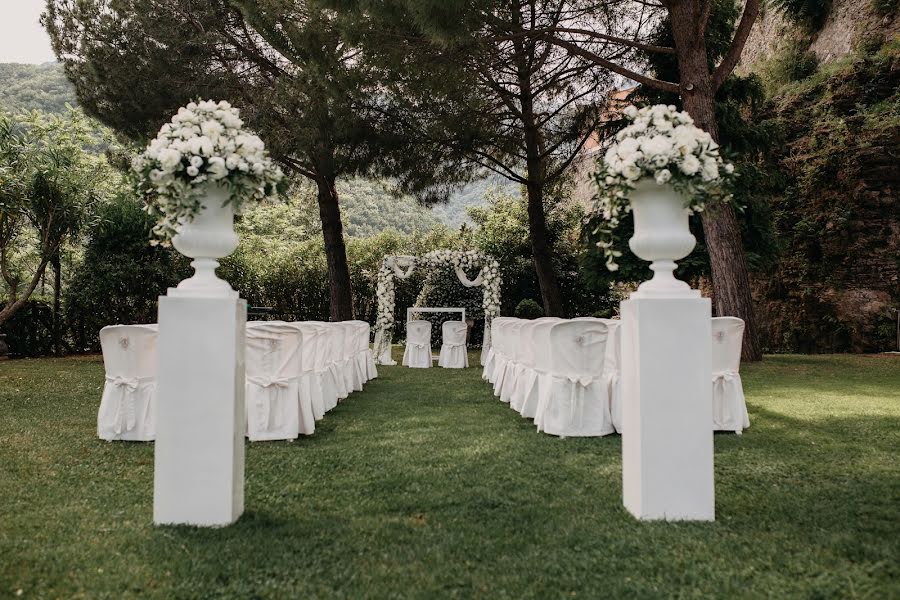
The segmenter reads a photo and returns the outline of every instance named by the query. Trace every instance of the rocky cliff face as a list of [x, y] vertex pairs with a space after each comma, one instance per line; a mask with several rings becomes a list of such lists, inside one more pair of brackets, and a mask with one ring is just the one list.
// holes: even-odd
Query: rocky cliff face
[[887, 350], [894, 344], [895, 318], [891, 311], [900, 305], [900, 108], [900, 43], [888, 43], [878, 51], [839, 62], [806, 80], [789, 87], [773, 101], [769, 118], [778, 125], [782, 138], [773, 160], [785, 177], [784, 189], [772, 195], [771, 204], [781, 252], [776, 270], [757, 278], [755, 293], [764, 340], [770, 350], [815, 352]]
[[738, 71], [744, 73], [751, 71], [777, 53], [784, 45], [792, 40], [810, 37], [809, 50], [813, 52], [820, 63], [826, 63], [843, 58], [854, 52], [860, 41], [875, 34], [887, 39], [896, 38], [900, 32], [900, 10], [888, 15], [879, 14], [874, 7], [874, 0], [833, 0], [829, 15], [820, 29], [811, 34], [792, 24], [779, 12], [770, 6], [762, 10], [744, 49]]

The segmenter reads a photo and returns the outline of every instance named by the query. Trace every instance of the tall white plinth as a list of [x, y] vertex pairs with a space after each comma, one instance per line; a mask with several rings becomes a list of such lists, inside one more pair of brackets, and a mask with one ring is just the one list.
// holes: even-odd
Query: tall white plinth
[[633, 297], [621, 303], [622, 338], [623, 432], [623, 502], [627, 510], [640, 520], [715, 520], [711, 375], [711, 303], [694, 291], [695, 297], [668, 298]]
[[170, 296], [160, 297], [154, 495], [154, 523], [159, 524], [184, 524], [200, 526], [223, 526], [235, 522], [243, 511], [244, 475], [244, 359], [246, 316], [246, 302], [236, 297], [210, 298], [171, 295], [176, 290], [170, 290]]

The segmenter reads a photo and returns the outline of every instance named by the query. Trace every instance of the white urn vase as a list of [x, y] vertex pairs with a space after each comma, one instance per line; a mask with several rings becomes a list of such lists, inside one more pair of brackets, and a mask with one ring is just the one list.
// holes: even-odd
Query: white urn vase
[[696, 243], [695, 237], [689, 231], [689, 211], [685, 208], [686, 198], [669, 184], [658, 184], [653, 178], [644, 178], [637, 182], [629, 197], [634, 218], [634, 234], [629, 241], [629, 246], [637, 257], [651, 262], [650, 268], [655, 273], [650, 280], [641, 284], [634, 295], [638, 297], [697, 297], [700, 291], [690, 289], [688, 284], [674, 277], [676, 262], [690, 254]]
[[186, 221], [180, 225], [178, 232], [172, 239], [172, 244], [180, 253], [193, 259], [191, 265], [195, 271], [192, 277], [182, 281], [173, 291], [169, 295], [199, 297], [237, 297], [237, 293], [228, 283], [217, 276], [215, 270], [219, 266], [218, 259], [229, 255], [238, 247], [239, 239], [233, 228], [234, 216], [234, 204], [228, 202], [231, 192], [225, 184], [211, 183], [206, 186], [201, 196], [201, 208], [191, 221]]

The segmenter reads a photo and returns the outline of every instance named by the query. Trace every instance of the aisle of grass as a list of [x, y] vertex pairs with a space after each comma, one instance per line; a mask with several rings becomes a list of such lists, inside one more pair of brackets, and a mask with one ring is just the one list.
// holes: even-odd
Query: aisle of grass
[[314, 436], [291, 443], [256, 443], [247, 449], [246, 513], [235, 526], [217, 530], [151, 526], [153, 445], [103, 442], [94, 438], [96, 409], [103, 380], [100, 357], [0, 362], [0, 597], [199, 597], [496, 598], [719, 596], [834, 597], [898, 597], [900, 554], [900, 360], [894, 357], [784, 356], [745, 369], [745, 384], [753, 427], [743, 436], [716, 435], [717, 522], [710, 524], [651, 524], [634, 522], [621, 506], [620, 437], [561, 440], [535, 433], [531, 424], [494, 399], [476, 371], [381, 369], [381, 377], [327, 415]]

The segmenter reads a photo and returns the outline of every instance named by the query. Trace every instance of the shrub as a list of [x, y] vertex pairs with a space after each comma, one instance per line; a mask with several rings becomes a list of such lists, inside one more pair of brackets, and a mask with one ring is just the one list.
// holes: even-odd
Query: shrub
[[64, 315], [76, 351], [99, 350], [99, 330], [106, 325], [157, 322], [157, 297], [191, 273], [187, 259], [172, 249], [148, 245], [153, 222], [137, 202], [123, 195], [100, 209], [97, 220], [90, 230], [83, 261], [76, 269], [63, 295]]
[[829, 14], [831, 9], [831, 0], [773, 0], [772, 5], [783, 13], [786, 18], [796, 24], [814, 30], [818, 30], [823, 25]]
[[535, 319], [544, 316], [543, 308], [535, 301], [529, 298], [526, 298], [519, 302], [514, 311], [514, 316], [521, 319]]
[[52, 354], [53, 350], [52, 324], [53, 320], [52, 303], [39, 298], [32, 297], [7, 321], [3, 325], [0, 333], [6, 334], [6, 342], [11, 356], [26, 357], [37, 357]]

